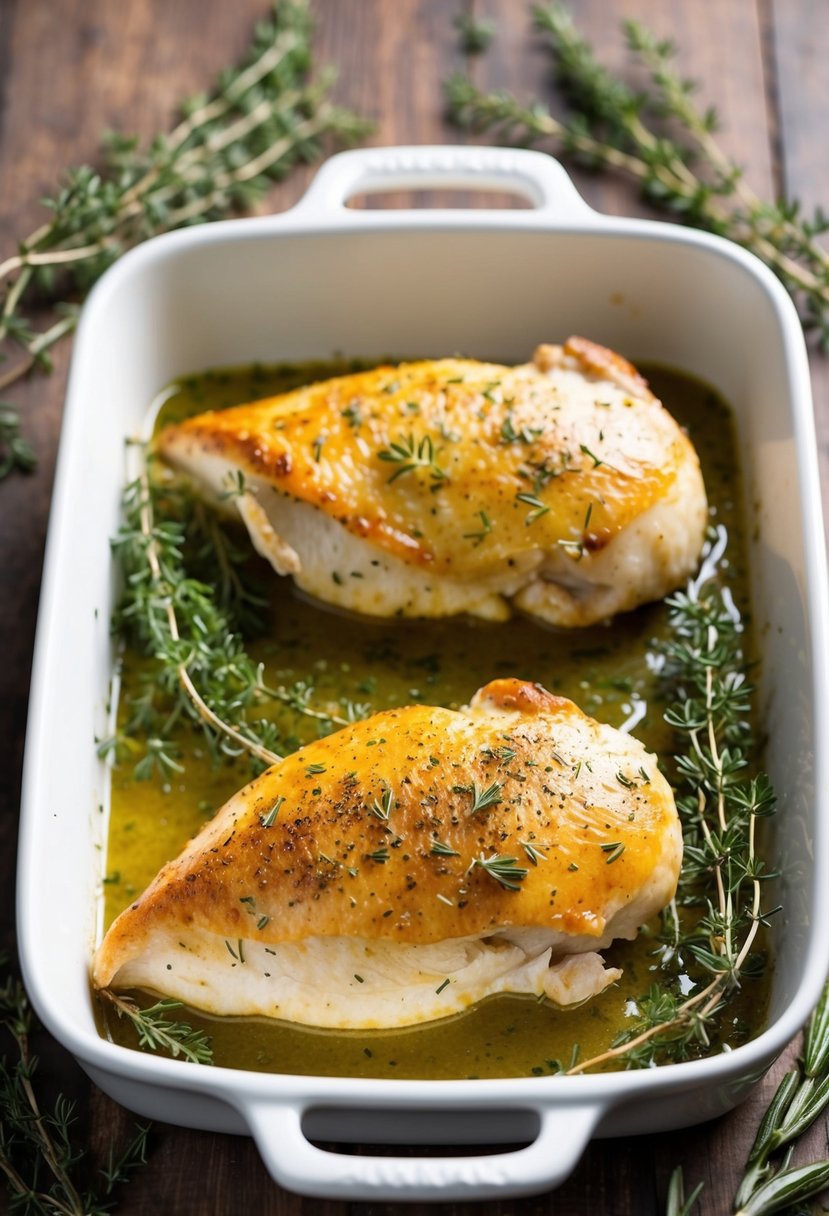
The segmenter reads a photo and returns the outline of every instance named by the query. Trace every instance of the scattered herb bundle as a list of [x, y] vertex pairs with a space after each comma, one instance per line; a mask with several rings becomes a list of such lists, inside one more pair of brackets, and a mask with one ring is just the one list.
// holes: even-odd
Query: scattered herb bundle
[[126, 488], [123, 500], [124, 522], [112, 544], [123, 590], [112, 623], [117, 638], [154, 663], [140, 678], [138, 692], [123, 696], [117, 731], [99, 744], [99, 753], [121, 762], [132, 758], [137, 778], [182, 771], [175, 730], [183, 716], [200, 725], [210, 752], [217, 758], [249, 752], [260, 766], [278, 762], [284, 742], [274, 721], [263, 714], [265, 706], [276, 703], [299, 715], [317, 720], [323, 733], [364, 715], [365, 706], [353, 703], [319, 709], [310, 704], [313, 686], [303, 681], [286, 688], [266, 685], [262, 667], [245, 650], [244, 635], [262, 624], [260, 612], [265, 602], [244, 567], [250, 557], [213, 513], [184, 486], [162, 471], [156, 476], [141, 444], [134, 446], [141, 470]]
[[684, 1059], [711, 1047], [716, 1021], [743, 981], [762, 972], [763, 960], [756, 935], [772, 913], [763, 906], [762, 886], [766, 873], [757, 849], [758, 823], [774, 812], [774, 794], [765, 774], [752, 774], [751, 687], [747, 680], [748, 663], [742, 647], [743, 628], [738, 608], [716, 576], [727, 545], [725, 529], [712, 530], [704, 552], [701, 573], [684, 591], [668, 598], [670, 639], [660, 647], [669, 706], [664, 717], [676, 732], [680, 746], [675, 757], [677, 804], [683, 826], [684, 853], [677, 897], [664, 913], [660, 965], [667, 975], [689, 974], [695, 983], [687, 997], [674, 996], [668, 983], [655, 984], [637, 1003], [639, 1016], [604, 1054], [572, 1065], [568, 1072], [577, 1073], [620, 1059], [628, 1069]]
[[44, 1108], [35, 1088], [39, 1060], [31, 1053], [32, 1036], [37, 1028], [22, 984], [15, 976], [7, 975], [0, 991], [0, 1035], [3, 1041], [3, 1053], [0, 1059], [0, 1169], [6, 1180], [11, 1210], [37, 1216], [100, 1216], [112, 1210], [116, 1201], [116, 1190], [146, 1159], [147, 1127], [137, 1125], [133, 1138], [118, 1156], [111, 1151], [107, 1160], [96, 1170], [91, 1169], [86, 1153], [73, 1143], [72, 1131], [76, 1118], [73, 1103], [59, 1094], [50, 1109]]
[[[87, 166], [70, 169], [58, 194], [45, 202], [53, 217], [20, 241], [17, 252], [0, 263], [0, 345], [18, 350], [19, 356], [0, 378], [1, 391], [35, 367], [50, 370], [50, 348], [77, 325], [78, 304], [97, 279], [123, 252], [153, 235], [219, 218], [254, 206], [271, 183], [281, 179], [296, 162], [318, 160], [326, 141], [351, 142], [366, 134], [369, 126], [351, 111], [334, 105], [328, 96], [333, 76], [329, 70], [310, 80], [312, 27], [307, 0], [279, 0], [270, 19], [258, 24], [250, 50], [238, 66], [221, 74], [211, 95], [193, 97], [182, 104], [182, 119], [168, 135], [156, 137], [145, 151], [136, 138], [113, 134], [106, 140], [102, 172]], [[34, 466], [34, 453], [20, 433], [20, 420], [12, 405], [0, 405], [0, 478], [12, 469], [27, 470]], [[34, 311], [46, 304], [54, 311], [53, 323], [41, 331], [34, 328]]]
[[829, 229], [829, 220], [819, 208], [811, 218], [804, 217], [796, 200], [764, 201], [749, 188], [738, 166], [723, 151], [714, 137], [718, 122], [715, 109], [697, 110], [692, 97], [697, 85], [679, 75], [672, 63], [675, 47], [671, 40], [658, 40], [641, 22], [627, 21], [622, 25], [635, 65], [646, 73], [646, 87], [634, 88], [600, 64], [563, 5], [555, 3], [534, 8], [534, 26], [545, 35], [553, 58], [556, 83], [571, 107], [571, 117], [559, 120], [540, 99], [523, 103], [507, 90], [482, 91], [464, 74], [453, 75], [446, 83], [449, 119], [456, 124], [497, 138], [532, 144], [545, 140], [557, 153], [588, 167], [625, 175], [638, 184], [648, 201], [689, 224], [725, 236], [751, 250], [769, 265], [793, 296], [806, 329], [815, 331], [823, 351], [829, 352], [829, 255], [815, 239]]

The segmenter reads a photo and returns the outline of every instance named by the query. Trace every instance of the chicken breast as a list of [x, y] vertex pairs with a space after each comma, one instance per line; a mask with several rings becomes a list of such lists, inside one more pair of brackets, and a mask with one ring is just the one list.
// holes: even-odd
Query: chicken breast
[[588, 717], [571, 702], [517, 679], [491, 681], [462, 712], [419, 705], [384, 711], [306, 746], [272, 767], [241, 790], [111, 926], [93, 961], [94, 985], [147, 988], [219, 1015], [261, 1015], [325, 1027], [362, 1028], [405, 1026], [447, 1016], [497, 992], [535, 993], [563, 1006], [586, 1000], [621, 975], [597, 953], [616, 938], [629, 938], [674, 896], [681, 858], [681, 832], [672, 794], [655, 761], [638, 741]]
[[464, 613], [491, 619], [506, 619], [512, 606], [557, 626], [584, 626], [663, 596], [687, 579], [697, 565], [708, 507], [699, 466], [692, 444], [628, 362], [594, 343], [573, 336], [562, 346], [541, 346], [531, 365], [511, 367], [460, 359], [416, 362], [349, 375], [240, 407], [199, 416], [161, 432], [157, 446], [167, 460], [193, 477], [216, 502], [238, 510], [258, 551], [310, 596], [370, 616], [436, 617]]

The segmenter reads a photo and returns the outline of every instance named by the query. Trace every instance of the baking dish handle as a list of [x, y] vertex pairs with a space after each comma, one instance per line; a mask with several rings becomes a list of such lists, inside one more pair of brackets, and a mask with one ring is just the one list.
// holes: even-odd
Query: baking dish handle
[[582, 1154], [602, 1113], [597, 1105], [565, 1105], [534, 1110], [539, 1120], [538, 1134], [530, 1144], [517, 1150], [469, 1156], [381, 1156], [338, 1153], [322, 1149], [308, 1141], [302, 1127], [304, 1112], [301, 1105], [257, 1101], [245, 1103], [244, 1114], [267, 1169], [276, 1182], [290, 1191], [319, 1198], [390, 1201], [458, 1201], [533, 1194], [556, 1187], [569, 1176]]
[[[564, 168], [549, 155], [536, 151], [511, 148], [438, 145], [358, 149], [336, 154], [321, 167], [304, 196], [292, 212], [306, 220], [336, 216], [340, 219], [351, 217], [358, 222], [376, 214], [347, 207], [348, 201], [358, 195], [383, 191], [443, 188], [507, 191], [522, 196], [544, 215], [559, 220], [588, 220], [598, 216], [584, 201]], [[421, 208], [415, 214], [429, 214]]]

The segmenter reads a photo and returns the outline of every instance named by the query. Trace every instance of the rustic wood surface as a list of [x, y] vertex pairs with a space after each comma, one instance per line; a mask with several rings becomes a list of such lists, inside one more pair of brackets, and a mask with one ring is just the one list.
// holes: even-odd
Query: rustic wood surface
[[[0, 0], [0, 256], [42, 219], [38, 199], [54, 189], [62, 166], [94, 160], [101, 132], [110, 127], [147, 136], [167, 128], [176, 99], [207, 86], [217, 70], [242, 53], [265, 0]], [[573, 15], [609, 63], [624, 58], [618, 19], [634, 15], [679, 43], [682, 70], [703, 82], [703, 100], [716, 103], [722, 120], [721, 143], [740, 160], [754, 189], [769, 198], [782, 187], [808, 205], [829, 204], [829, 158], [826, 154], [826, 106], [829, 99], [829, 11], [824, 0], [572, 0]], [[13, 952], [14, 849], [29, 676], [43, 550], [69, 353], [67, 345], [57, 351], [54, 375], [18, 385], [6, 395], [20, 408], [40, 459], [36, 472], [0, 484], [0, 640], [0, 921], [5, 945]], [[340, 98], [377, 121], [374, 144], [464, 142], [442, 119], [440, 81], [463, 61], [451, 22], [462, 0], [316, 0], [318, 61], [338, 64]], [[701, 1210], [707, 1216], [728, 1212], [755, 1125], [785, 1064], [785, 1057], [745, 1106], [720, 1121], [699, 1128], [647, 1138], [594, 1142], [570, 1180], [556, 1192], [521, 1201], [434, 1205], [446, 1213], [652, 1216], [664, 1212], [669, 1172], [681, 1162], [689, 1185], [705, 1181]], [[127, 1216], [155, 1213], [278, 1216], [386, 1216], [402, 1205], [329, 1202], [294, 1197], [271, 1183], [250, 1140], [188, 1131], [158, 1124], [151, 1134], [148, 1164], [121, 1193], [117, 1210]], [[496, 18], [499, 34], [491, 50], [472, 65], [479, 82], [549, 97], [548, 60], [533, 37], [524, 0], [476, 0], [478, 13]], [[39, 1042], [48, 1083], [80, 1098], [79, 1132], [98, 1151], [127, 1135], [133, 1119], [92, 1087], [61, 1048]], [[618, 213], [648, 213], [632, 191], [621, 183], [576, 171], [578, 187], [597, 210]], [[829, 461], [829, 360], [813, 356], [813, 378], [822, 471]], [[313, 171], [299, 170], [268, 199], [271, 210], [283, 210], [301, 194]], [[812, 1159], [826, 1155], [826, 1124], [814, 1128], [803, 1150]]]

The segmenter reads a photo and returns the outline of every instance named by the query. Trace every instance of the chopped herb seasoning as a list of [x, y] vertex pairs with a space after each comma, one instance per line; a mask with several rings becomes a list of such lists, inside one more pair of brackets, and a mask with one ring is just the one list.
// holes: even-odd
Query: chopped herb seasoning
[[446, 475], [443, 469], [436, 463], [434, 444], [430, 435], [424, 435], [419, 441], [411, 434], [390, 443], [389, 447], [378, 452], [378, 458], [382, 461], [394, 463], [400, 466], [388, 477], [388, 484], [392, 483], [400, 477], [417, 469], [427, 469], [434, 482], [440, 483], [445, 479]]
[[514, 426], [512, 411], [507, 411], [501, 426], [500, 437], [503, 443], [522, 442], [526, 444], [531, 444], [542, 434], [543, 428], [536, 428], [524, 427], [517, 431]]
[[593, 462], [593, 468], [599, 468], [604, 462], [593, 453], [587, 445], [581, 443], [580, 448], [581, 452], [590, 458]]
[[481, 509], [478, 513], [481, 523], [481, 528], [464, 534], [462, 538], [472, 540], [475, 547], [481, 544], [487, 536], [491, 533], [493, 525], [486, 511]]
[[547, 860], [546, 854], [528, 841], [520, 840], [519, 842], [533, 865], [537, 865], [539, 860], [543, 861]]
[[436, 838], [431, 841], [430, 850], [431, 853], [438, 856], [460, 856], [459, 852], [447, 844]]
[[473, 859], [472, 866], [482, 869], [507, 890], [518, 891], [521, 883], [526, 877], [528, 873], [527, 869], [518, 865], [517, 857], [494, 854], [487, 858], [483, 856]]
[[494, 782], [484, 790], [479, 792], [474, 781], [471, 787], [471, 791], [473, 798], [473, 802], [470, 813], [473, 814], [487, 807], [502, 803], [501, 793], [503, 786], [499, 782]]
[[391, 789], [387, 788], [383, 793], [380, 800], [375, 798], [371, 804], [370, 811], [374, 816], [384, 822], [389, 822], [390, 817], [395, 804], [394, 796]]
[[530, 525], [545, 514], [551, 509], [536, 496], [532, 494], [524, 492], [518, 492], [515, 497], [517, 502], [526, 504], [534, 508], [527, 516], [525, 520], [525, 525]]
[[281, 808], [285, 800], [284, 796], [280, 795], [267, 815], [260, 820], [263, 827], [271, 827], [274, 823]]

